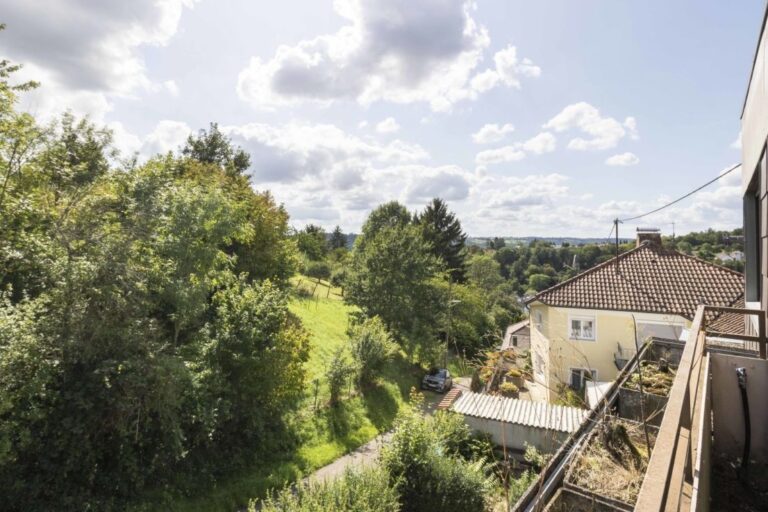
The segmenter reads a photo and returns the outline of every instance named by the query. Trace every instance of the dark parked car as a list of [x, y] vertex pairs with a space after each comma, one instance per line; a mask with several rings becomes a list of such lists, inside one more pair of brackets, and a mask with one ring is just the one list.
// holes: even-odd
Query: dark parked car
[[445, 369], [432, 368], [424, 377], [421, 384], [421, 389], [430, 389], [441, 393], [446, 392], [452, 388], [452, 379], [449, 371]]

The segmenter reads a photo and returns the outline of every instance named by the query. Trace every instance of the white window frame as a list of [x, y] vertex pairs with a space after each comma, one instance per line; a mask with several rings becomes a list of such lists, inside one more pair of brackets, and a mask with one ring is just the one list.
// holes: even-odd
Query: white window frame
[[[597, 328], [595, 316], [583, 315], [569, 315], [567, 325], [569, 340], [586, 341], [592, 342], [596, 341], [597, 333], [596, 334]], [[579, 334], [574, 336], [573, 323], [575, 320], [580, 322], [587, 321], [592, 321], [592, 328], [591, 337], [584, 336], [584, 330], [582, 325], [580, 323]]]
[[592, 381], [597, 383], [598, 379], [598, 370], [594, 368], [570, 367], [568, 377], [568, 386], [571, 386], [571, 377], [574, 370], [578, 370], [581, 374], [580, 381], [581, 382], [580, 389], [585, 387], [585, 372], [590, 372], [592, 375]]

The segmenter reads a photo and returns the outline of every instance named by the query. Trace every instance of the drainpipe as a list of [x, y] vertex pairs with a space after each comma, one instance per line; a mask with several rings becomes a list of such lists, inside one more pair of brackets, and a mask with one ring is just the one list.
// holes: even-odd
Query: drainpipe
[[747, 390], [747, 372], [745, 367], [736, 368], [738, 385], [741, 395], [745, 429], [745, 437], [744, 448], [741, 465], [739, 472], [739, 479], [746, 480], [748, 473], [748, 467], [751, 444], [751, 427], [749, 409]]

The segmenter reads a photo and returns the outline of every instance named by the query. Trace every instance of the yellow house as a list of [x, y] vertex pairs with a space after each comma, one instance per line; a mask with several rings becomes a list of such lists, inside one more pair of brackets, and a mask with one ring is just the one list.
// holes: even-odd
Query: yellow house
[[644, 340], [650, 336], [678, 340], [693, 318], [697, 305], [702, 303], [721, 306], [733, 306], [743, 302], [743, 274], [663, 247], [658, 232], [638, 233], [637, 247], [573, 278], [541, 292], [527, 301], [530, 312], [531, 353], [535, 382], [543, 387], [548, 400], [552, 400], [563, 384], [580, 390], [587, 379], [598, 381], [611, 381]]

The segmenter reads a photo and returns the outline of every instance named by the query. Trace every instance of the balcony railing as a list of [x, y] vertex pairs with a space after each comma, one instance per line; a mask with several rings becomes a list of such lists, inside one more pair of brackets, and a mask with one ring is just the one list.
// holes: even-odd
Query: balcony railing
[[705, 331], [705, 321], [709, 313], [752, 315], [758, 315], [758, 336], [727, 333], [709, 333], [714, 337], [745, 341], [745, 347], [754, 346], [761, 359], [766, 359], [765, 312], [751, 309], [700, 306], [697, 310], [669, 397], [666, 409], [640, 492], [635, 510], [650, 511], [706, 510], [709, 497], [709, 466], [711, 446], [711, 389], [709, 383], [710, 367], [710, 355], [707, 349], [707, 335]]

